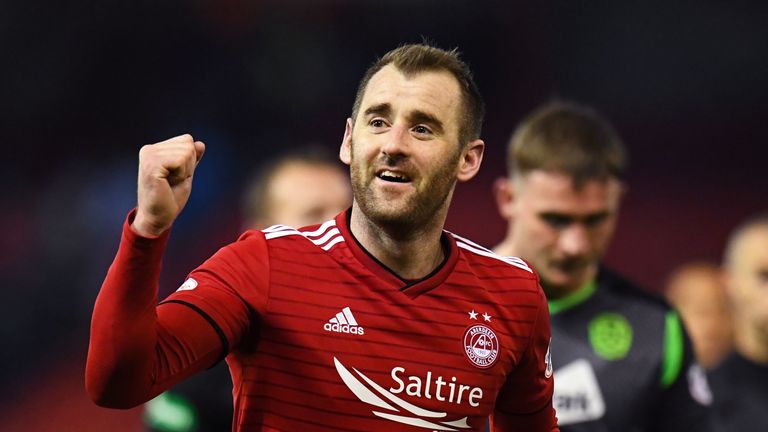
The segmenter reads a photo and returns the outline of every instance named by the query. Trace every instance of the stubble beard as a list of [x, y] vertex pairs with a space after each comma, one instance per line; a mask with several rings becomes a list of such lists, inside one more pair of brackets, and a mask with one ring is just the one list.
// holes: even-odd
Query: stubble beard
[[[553, 262], [548, 262], [541, 267], [539, 273], [541, 284], [548, 298], [553, 299], [561, 298], [578, 290], [591, 279], [596, 277], [597, 263], [592, 264], [588, 259], [584, 258]], [[586, 276], [578, 280], [573, 274], [569, 274], [568, 269], [578, 266], [579, 276]], [[555, 272], [559, 274], [558, 279], [566, 279], [558, 283], [554, 283], [553, 278], [548, 277], [548, 272]], [[595, 274], [589, 275], [584, 275], [594, 268]], [[538, 268], [535, 263], [534, 268]]]
[[[392, 234], [406, 236], [432, 223], [450, 198], [456, 181], [455, 170], [461, 152], [455, 152], [439, 167], [433, 171], [425, 186], [421, 191], [417, 190], [406, 197], [391, 201], [377, 195], [372, 185], [376, 178], [373, 167], [362, 167], [355, 163], [354, 151], [352, 151], [350, 169], [352, 192], [358, 206], [367, 219], [386, 230]], [[382, 155], [384, 159], [379, 164], [392, 168], [405, 166], [408, 162], [401, 159], [394, 160]], [[350, 143], [353, 150], [355, 143]]]

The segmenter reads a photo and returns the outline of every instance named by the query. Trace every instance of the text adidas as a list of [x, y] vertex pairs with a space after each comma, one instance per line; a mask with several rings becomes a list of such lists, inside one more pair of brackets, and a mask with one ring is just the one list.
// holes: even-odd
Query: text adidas
[[333, 332], [351, 334], [360, 335], [364, 335], [364, 328], [359, 325], [350, 308], [347, 306], [330, 319], [324, 325], [324, 330]]
[[328, 322], [323, 326], [324, 330], [329, 331], [340, 333], [354, 334], [359, 335], [364, 335], [364, 329], [362, 326], [345, 324], [333, 323]]

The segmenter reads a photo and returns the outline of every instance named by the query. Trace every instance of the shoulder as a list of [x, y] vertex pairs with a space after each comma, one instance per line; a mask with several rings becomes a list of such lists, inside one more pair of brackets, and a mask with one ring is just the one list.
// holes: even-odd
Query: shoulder
[[473, 279], [473, 283], [484, 288], [488, 294], [493, 296], [502, 304], [536, 304], [537, 308], [542, 305], [546, 305], [546, 299], [541, 288], [538, 274], [529, 263], [519, 257], [498, 255], [489, 249], [478, 244], [464, 237], [448, 232], [454, 240], [459, 251], [462, 263], [462, 271], [470, 275]]
[[523, 278], [537, 280], [537, 275], [531, 266], [524, 260], [518, 257], [498, 255], [489, 249], [459, 235], [446, 231], [446, 233], [454, 239], [458, 248], [468, 263], [475, 271], [483, 273], [494, 273], [504, 275], [515, 275]]
[[648, 309], [652, 309], [666, 312], [672, 310], [672, 307], [660, 296], [642, 288], [638, 285], [615, 272], [603, 266], [598, 270], [597, 283], [600, 290], [604, 293]]
[[260, 230], [248, 230], [242, 233], [236, 241], [223, 247], [212, 257], [212, 261], [228, 260], [252, 262], [252, 261], [265, 262], [267, 257], [277, 254], [285, 253], [293, 255], [298, 254], [312, 255], [325, 254], [333, 247], [344, 240], [335, 225], [335, 221], [331, 220], [321, 224], [299, 228], [282, 225], [276, 225]]
[[285, 247], [297, 250], [307, 250], [327, 252], [336, 245], [344, 241], [344, 239], [337, 226], [335, 220], [331, 219], [321, 224], [314, 225], [298, 228], [282, 225], [276, 225], [257, 231], [248, 231], [241, 236], [241, 240], [247, 240], [251, 238], [262, 238], [269, 249], [276, 248]]

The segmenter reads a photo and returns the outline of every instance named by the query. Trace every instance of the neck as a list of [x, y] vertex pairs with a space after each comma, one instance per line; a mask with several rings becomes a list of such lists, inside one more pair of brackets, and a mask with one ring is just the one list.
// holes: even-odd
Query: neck
[[546, 282], [545, 280], [541, 279], [540, 284], [543, 290], [548, 301], [558, 300], [566, 298], [571, 295], [578, 291], [578, 286], [577, 288], [567, 287], [559, 285], [553, 285]]
[[765, 332], [746, 322], [736, 321], [734, 329], [734, 341], [735, 349], [743, 356], [753, 362], [764, 365], [768, 365], [768, 334]]
[[418, 226], [388, 226], [379, 224], [368, 218], [354, 201], [352, 208], [350, 223], [350, 230], [361, 245], [378, 260], [403, 279], [419, 279], [425, 277], [441, 264], [445, 257], [445, 253], [440, 240], [447, 212], [447, 208], [439, 210], [429, 223]]
[[503, 241], [493, 248], [493, 252], [501, 256], [516, 256], [514, 250], [512, 242], [511, 236], [508, 234]]
[[[576, 285], [560, 285], [551, 283], [544, 278], [542, 272], [544, 269], [537, 269], [541, 282], [542, 289], [545, 293], [548, 300], [556, 300], [570, 295], [582, 288], [587, 283], [596, 279], [598, 267], [597, 264], [592, 265], [583, 281]], [[508, 229], [507, 236], [498, 245], [493, 248], [494, 253], [503, 256], [516, 256], [528, 260], [531, 259], [523, 255], [518, 252], [515, 246], [512, 235], [512, 227], [510, 223]]]

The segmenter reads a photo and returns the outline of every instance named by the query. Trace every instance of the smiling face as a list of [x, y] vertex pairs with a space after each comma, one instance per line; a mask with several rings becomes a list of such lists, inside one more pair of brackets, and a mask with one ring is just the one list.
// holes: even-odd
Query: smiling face
[[356, 205], [368, 219], [379, 225], [409, 227], [427, 224], [436, 217], [445, 217], [456, 180], [465, 181], [473, 177], [479, 168], [484, 144], [479, 139], [468, 143], [459, 143], [459, 119], [462, 106], [461, 92], [457, 81], [450, 73], [442, 71], [427, 71], [407, 76], [392, 65], [387, 65], [373, 75], [366, 88], [356, 119], [348, 119], [340, 154], [341, 160], [350, 166], [353, 193]]
[[520, 178], [516, 178], [511, 186], [513, 191], [501, 210], [507, 215], [511, 223], [512, 248], [515, 254], [531, 262], [539, 274], [548, 297], [557, 298], [572, 292], [595, 277], [599, 261], [607, 248], [614, 231], [622, 188], [621, 183], [615, 178], [587, 180], [579, 188], [575, 188], [572, 179], [564, 173], [535, 170]]

